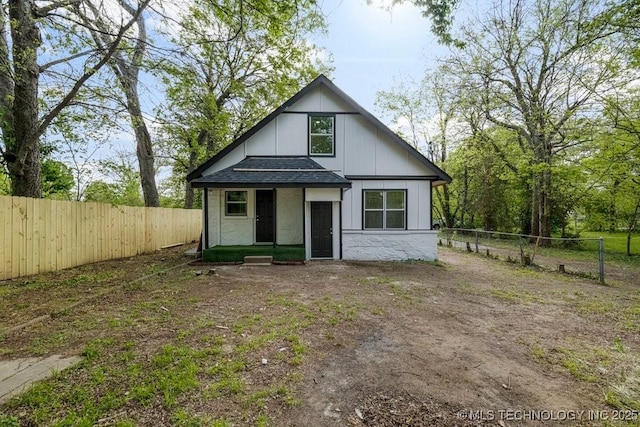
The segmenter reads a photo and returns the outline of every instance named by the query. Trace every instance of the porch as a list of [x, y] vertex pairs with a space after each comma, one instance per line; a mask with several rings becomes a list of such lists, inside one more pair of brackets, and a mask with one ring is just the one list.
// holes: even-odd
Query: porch
[[304, 261], [306, 258], [304, 245], [279, 245], [275, 246], [261, 245], [252, 245], [248, 246], [216, 246], [203, 250], [203, 261], [209, 262], [232, 263], [237, 263], [242, 262], [246, 256], [268, 256], [272, 257], [274, 261]]
[[[249, 157], [230, 167], [193, 181], [194, 186], [203, 188], [204, 237], [203, 244], [205, 251], [210, 248], [241, 247], [246, 256], [251, 251], [264, 253], [269, 251], [268, 247], [272, 248], [296, 246], [304, 250], [304, 259], [341, 259], [341, 206], [344, 189], [351, 186], [350, 181], [322, 167], [307, 157], [277, 158], [253, 158]], [[235, 253], [232, 258], [238, 258], [237, 249], [211, 252], [211, 257], [219, 257], [224, 252]]]

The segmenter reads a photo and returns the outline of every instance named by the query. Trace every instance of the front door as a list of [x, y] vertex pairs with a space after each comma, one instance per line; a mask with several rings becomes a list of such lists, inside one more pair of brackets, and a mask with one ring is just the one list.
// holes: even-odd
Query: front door
[[311, 202], [311, 258], [333, 258], [332, 237], [332, 202]]
[[274, 242], [274, 190], [256, 190], [256, 243], [269, 243]]

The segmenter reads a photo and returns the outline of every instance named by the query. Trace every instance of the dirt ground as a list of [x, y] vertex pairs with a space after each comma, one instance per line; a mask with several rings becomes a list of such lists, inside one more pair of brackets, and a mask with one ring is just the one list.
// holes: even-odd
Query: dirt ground
[[[156, 353], [164, 344], [180, 341], [194, 347], [203, 346], [202, 335], [224, 339], [223, 352], [232, 353], [251, 338], [270, 331], [279, 319], [310, 320], [294, 330], [305, 347], [301, 364], [279, 356], [293, 351], [287, 340], [275, 335], [250, 352], [241, 374], [246, 393], [286, 377], [291, 379], [296, 404], [287, 405], [275, 397], [255, 409], [233, 393], [208, 400], [201, 391], [190, 391], [179, 407], [200, 418], [212, 413], [234, 425], [257, 425], [255, 413], [267, 414], [270, 426], [355, 426], [432, 425], [437, 426], [514, 425], [547, 424], [560, 425], [602, 425], [595, 415], [607, 417], [616, 409], [606, 405], [602, 395], [619, 384], [621, 373], [640, 372], [635, 355], [640, 354], [640, 289], [633, 283], [602, 286], [592, 280], [534, 270], [441, 247], [439, 263], [310, 262], [306, 265], [258, 267], [215, 266], [215, 274], [207, 274], [212, 267], [183, 265], [184, 247], [148, 256], [87, 266], [80, 272], [92, 280], [75, 282], [72, 293], [60, 284], [47, 300], [46, 286], [32, 286], [42, 277], [0, 284], [5, 306], [0, 318], [0, 358], [4, 359], [35, 354], [81, 354], [88, 341], [108, 337], [136, 342], [137, 357]], [[139, 425], [171, 424], [172, 409], [128, 403], [108, 419], [127, 418]], [[17, 400], [0, 409], [28, 420], [27, 409]], [[68, 310], [70, 294], [91, 299]], [[43, 313], [51, 318], [37, 324], [16, 327]], [[70, 374], [66, 381], [83, 381], [82, 369]], [[129, 284], [146, 275], [154, 275], [135, 286]], [[627, 420], [637, 422], [637, 412], [631, 411]], [[173, 269], [155, 276], [165, 266]], [[135, 306], [136, 318], [127, 317]], [[207, 378], [199, 378], [205, 390]]]

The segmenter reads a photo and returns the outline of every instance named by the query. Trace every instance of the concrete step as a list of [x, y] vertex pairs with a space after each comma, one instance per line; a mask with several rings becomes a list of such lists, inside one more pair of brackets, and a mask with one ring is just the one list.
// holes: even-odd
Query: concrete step
[[202, 254], [201, 252], [197, 251], [197, 248], [191, 248], [184, 252], [184, 255], [186, 258], [195, 259], [201, 258]]
[[244, 265], [255, 266], [265, 266], [272, 265], [273, 257], [271, 256], [245, 256], [244, 259]]

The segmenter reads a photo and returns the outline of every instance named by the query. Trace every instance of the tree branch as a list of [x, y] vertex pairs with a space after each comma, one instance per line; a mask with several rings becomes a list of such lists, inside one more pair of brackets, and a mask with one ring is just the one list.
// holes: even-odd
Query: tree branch
[[100, 61], [91, 68], [80, 77], [69, 92], [43, 119], [38, 128], [37, 134], [41, 136], [49, 125], [55, 118], [74, 98], [87, 80], [88, 80], [104, 66], [118, 50], [120, 43], [126, 33], [136, 22], [144, 10], [149, 5], [150, 0], [145, 0], [139, 7], [128, 23], [121, 28], [108, 50]]
[[68, 0], [66, 1], [56, 1], [51, 3], [47, 5], [36, 8], [34, 13], [36, 17], [42, 18], [47, 16], [51, 12], [56, 9], [61, 8], [67, 7], [72, 5], [76, 5], [80, 4], [83, 0]]
[[90, 50], [84, 51], [71, 56], [56, 60], [39, 66], [40, 72], [43, 72], [52, 67], [61, 63], [67, 62], [96, 52], [96, 49], [92, 49]]

